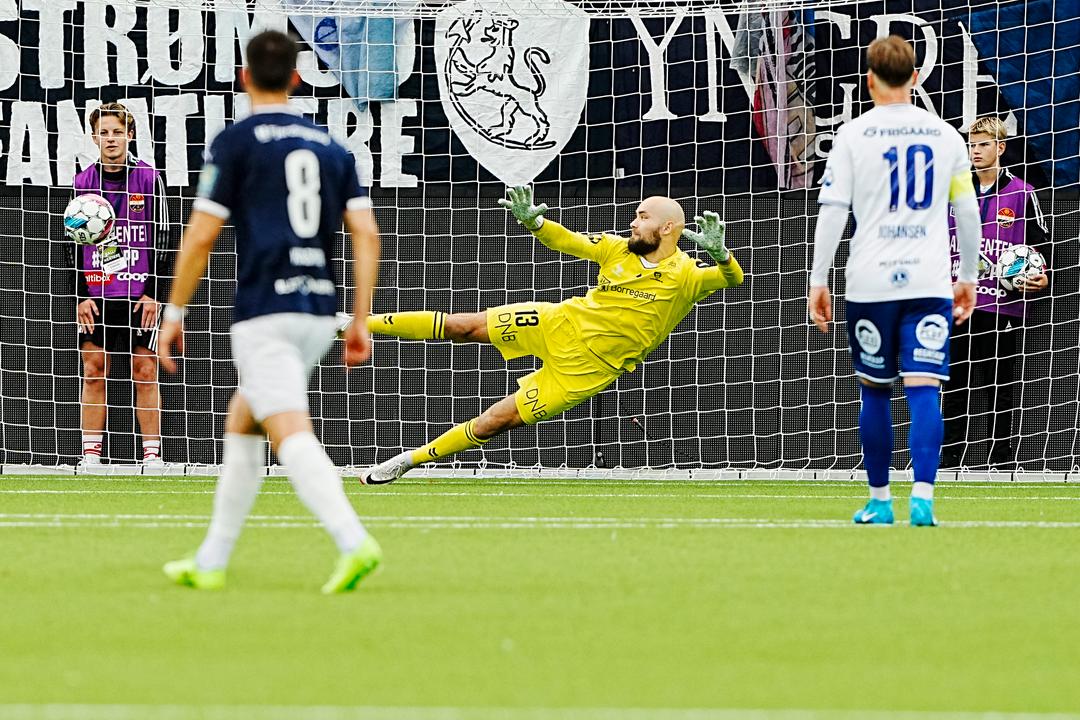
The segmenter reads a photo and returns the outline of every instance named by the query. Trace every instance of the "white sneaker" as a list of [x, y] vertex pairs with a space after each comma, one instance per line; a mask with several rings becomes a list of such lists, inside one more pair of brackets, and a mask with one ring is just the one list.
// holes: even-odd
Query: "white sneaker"
[[411, 451], [406, 451], [366, 471], [360, 475], [361, 484], [375, 485], [391, 483], [402, 476], [414, 467], [411, 458]]
[[152, 456], [143, 458], [142, 465], [146, 468], [162, 468], [166, 466], [166, 464], [160, 456]]
[[102, 465], [102, 460], [100, 455], [93, 454], [89, 454], [83, 456], [79, 461], [76, 468], [98, 467]]

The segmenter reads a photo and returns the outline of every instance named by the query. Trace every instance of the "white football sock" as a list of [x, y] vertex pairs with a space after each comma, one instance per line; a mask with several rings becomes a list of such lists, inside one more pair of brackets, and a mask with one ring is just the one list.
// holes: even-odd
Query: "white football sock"
[[934, 493], [934, 484], [925, 482], [914, 482], [912, 486], [911, 496], [917, 498], [932, 500]]
[[94, 460], [100, 459], [102, 454], [104, 435], [101, 433], [84, 433], [82, 438], [83, 442], [84, 457]]
[[883, 501], [891, 499], [891, 492], [889, 484], [882, 487], [878, 487], [870, 486], [870, 494], [872, 499]]
[[145, 440], [142, 442], [143, 450], [143, 460], [151, 458], [159, 458], [161, 454], [161, 443], [160, 438], [156, 440]]
[[206, 536], [196, 555], [196, 561], [199, 567], [206, 570], [225, 568], [264, 478], [265, 445], [263, 436], [227, 433], [224, 440], [223, 467], [216, 489], [213, 516]]
[[315, 436], [309, 432], [300, 432], [289, 436], [281, 443], [277, 453], [284, 465], [294, 489], [301, 500], [330, 533], [341, 552], [349, 552], [358, 547], [367, 534], [345, 494], [340, 476], [336, 468]]

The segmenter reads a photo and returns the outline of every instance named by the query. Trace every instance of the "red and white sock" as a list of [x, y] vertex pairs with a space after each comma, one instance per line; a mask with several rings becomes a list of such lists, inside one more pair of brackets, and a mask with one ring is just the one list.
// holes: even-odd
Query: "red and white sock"
[[92, 434], [84, 433], [82, 437], [83, 441], [83, 458], [91, 462], [101, 461], [104, 434]]
[[144, 440], [142, 444], [143, 446], [143, 460], [160, 459], [161, 442], [159, 438], [158, 440]]

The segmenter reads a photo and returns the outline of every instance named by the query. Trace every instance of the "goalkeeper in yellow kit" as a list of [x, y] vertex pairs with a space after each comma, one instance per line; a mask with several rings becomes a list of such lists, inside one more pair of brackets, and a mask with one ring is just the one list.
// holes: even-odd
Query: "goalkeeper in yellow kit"
[[[496, 307], [480, 313], [449, 314], [429, 311], [391, 313], [368, 316], [368, 331], [411, 339], [446, 339], [458, 342], [483, 342], [493, 344], [507, 360], [531, 354], [543, 360], [542, 368], [520, 379], [518, 391], [488, 407], [481, 415], [455, 427], [421, 448], [402, 453], [364, 472], [362, 482], [369, 484], [390, 483], [412, 468], [475, 447], [512, 428], [549, 419], [601, 392], [624, 372], [629, 372], [663, 341], [696, 303], [718, 289], [741, 284], [744, 272], [724, 245], [724, 226], [717, 214], [709, 212], [695, 219], [701, 232], [686, 231], [683, 209], [670, 198], [654, 196], [640, 202], [628, 239], [606, 234], [588, 236], [570, 231], [543, 217], [547, 205], [534, 205], [530, 188], [514, 188], [501, 203], [547, 247], [598, 263], [598, 282], [584, 297], [574, 297], [561, 303], [529, 302]], [[676, 246], [682, 235], [695, 242], [716, 260], [716, 266], [696, 261]]]

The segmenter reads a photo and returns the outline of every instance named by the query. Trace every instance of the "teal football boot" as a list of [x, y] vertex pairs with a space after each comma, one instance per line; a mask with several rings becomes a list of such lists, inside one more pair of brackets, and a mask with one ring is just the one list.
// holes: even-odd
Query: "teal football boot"
[[894, 524], [894, 515], [892, 505], [892, 500], [880, 500], [870, 499], [865, 507], [856, 512], [853, 519], [854, 523], [859, 524]]
[[933, 500], [924, 498], [911, 497], [909, 506], [910, 510], [910, 525], [914, 527], [930, 527], [937, 526], [938, 524], [933, 512]]

